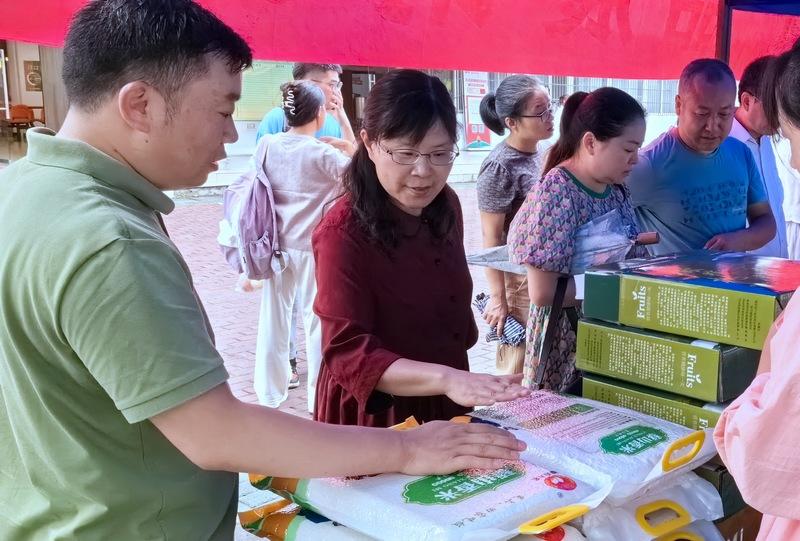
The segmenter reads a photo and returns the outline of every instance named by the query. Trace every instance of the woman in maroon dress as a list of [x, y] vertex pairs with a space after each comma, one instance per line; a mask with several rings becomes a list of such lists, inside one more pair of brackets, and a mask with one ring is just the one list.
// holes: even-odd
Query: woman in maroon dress
[[315, 419], [329, 423], [387, 427], [413, 415], [419, 422], [449, 418], [468, 412], [474, 406], [514, 399], [529, 393], [519, 385], [519, 376], [496, 376], [469, 373], [467, 349], [476, 343], [478, 334], [470, 306], [472, 287], [463, 249], [463, 222], [458, 197], [445, 183], [456, 155], [456, 114], [450, 95], [439, 79], [414, 70], [397, 70], [382, 77], [368, 96], [359, 146], [343, 179], [345, 194], [329, 211], [315, 231], [312, 239], [318, 288], [314, 309], [322, 321], [323, 362], [318, 381]]

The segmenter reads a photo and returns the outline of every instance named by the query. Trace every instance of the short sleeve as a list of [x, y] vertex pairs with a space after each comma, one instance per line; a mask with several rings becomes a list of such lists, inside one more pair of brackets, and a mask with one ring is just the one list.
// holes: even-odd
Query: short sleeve
[[477, 179], [477, 194], [479, 211], [490, 213], [507, 214], [512, 211], [512, 205], [517, 195], [513, 177], [505, 166], [494, 160], [486, 163], [482, 166]]
[[317, 293], [314, 304], [314, 310], [321, 320], [323, 361], [337, 383], [355, 397], [369, 413], [376, 413], [380, 410], [374, 405], [380, 404], [381, 409], [389, 407], [392, 403], [389, 396], [375, 389], [387, 368], [401, 356], [386, 349], [374, 331], [376, 316], [375, 299], [365, 285], [370, 280], [367, 263], [371, 255], [367, 245], [355, 239], [346, 230], [346, 226], [330, 226], [323, 223], [315, 231], [312, 242], [316, 265]]
[[747, 203], [748, 207], [754, 204], [768, 202], [768, 198], [764, 181], [761, 173], [749, 148], [745, 147], [745, 156], [748, 178]]
[[329, 145], [325, 144], [323, 164], [327, 174], [339, 181], [347, 168], [351, 162], [351, 158], [337, 149]]
[[275, 107], [266, 114], [260, 123], [257, 134], [256, 141], [257, 143], [264, 135], [271, 134], [277, 134], [285, 131], [285, 115], [283, 111], [280, 107]]
[[513, 221], [509, 233], [509, 255], [512, 261], [518, 264], [528, 264], [545, 271], [564, 273], [568, 273], [574, 251], [574, 235], [579, 226], [577, 214], [568, 184], [561, 179], [561, 173], [554, 170], [540, 181], [535, 183]]
[[640, 153], [638, 162], [633, 168], [625, 182], [629, 194], [632, 207], [645, 206], [648, 204], [648, 199], [649, 187], [653, 186], [654, 182], [654, 172], [649, 158], [645, 153]]
[[170, 409], [204, 393], [227, 380], [228, 375], [212, 341], [201, 306], [191, 286], [190, 278], [174, 248], [162, 241], [121, 239], [111, 243], [87, 260], [71, 277], [60, 302], [60, 328], [75, 354], [129, 422], [139, 422]]

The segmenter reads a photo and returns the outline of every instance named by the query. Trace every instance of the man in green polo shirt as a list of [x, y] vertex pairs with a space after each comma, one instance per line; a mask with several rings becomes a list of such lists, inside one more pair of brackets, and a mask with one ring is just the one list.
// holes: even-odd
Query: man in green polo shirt
[[[241, 89], [241, 71], [251, 64], [251, 50], [241, 38], [210, 13], [189, 0], [102, 0], [89, 3], [72, 21], [64, 51], [64, 80], [71, 107], [60, 133], [30, 129], [28, 155], [0, 173], [0, 529], [0, 540], [231, 540], [237, 499], [235, 471], [250, 471], [295, 478], [384, 472], [443, 473], [467, 467], [498, 467], [505, 459], [516, 459], [522, 445], [505, 432], [484, 426], [435, 423], [407, 432], [323, 425], [234, 399], [226, 382], [228, 376], [214, 344], [212, 331], [192, 284], [189, 269], [164, 229], [161, 215], [174, 207], [161, 190], [201, 185], [236, 136], [232, 114]], [[491, 391], [497, 401], [514, 397], [521, 392], [512, 386]]]

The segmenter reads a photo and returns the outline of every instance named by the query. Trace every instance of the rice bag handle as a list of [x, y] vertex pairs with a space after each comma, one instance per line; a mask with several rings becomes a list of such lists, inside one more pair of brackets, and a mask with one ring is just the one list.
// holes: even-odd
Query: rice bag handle
[[[648, 535], [654, 537], [659, 537], [665, 534], [689, 525], [692, 521], [691, 517], [684, 507], [676, 502], [664, 499], [651, 502], [641, 506], [636, 509], [635, 518], [640, 528]], [[647, 516], [661, 510], [668, 510], [674, 512], [677, 516], [669, 520], [653, 525], [647, 520]]]
[[652, 231], [654, 232], [645, 232], [638, 234], [635, 240], [635, 245], [651, 245], [656, 244], [660, 242], [660, 236], [658, 232]]
[[[551, 309], [547, 324], [540, 354], [540, 361], [534, 376], [534, 389], [541, 389], [543, 385], [545, 375], [549, 366], [550, 354], [555, 337], [558, 331], [558, 327], [563, 307], [563, 302], [571, 275], [561, 275], [558, 279]], [[567, 312], [570, 323], [576, 333], [577, 331], [577, 314], [574, 309], [567, 308]]]
[[[665, 473], [676, 469], [687, 464], [693, 460], [702, 449], [706, 438], [706, 432], [699, 430], [679, 439], [670, 445], [665, 452], [662, 458], [662, 468]], [[674, 459], [672, 457], [678, 452], [690, 446], [693, 446], [689, 453]]]
[[541, 534], [549, 531], [581, 516], [590, 511], [590, 506], [579, 504], [575, 504], [559, 508], [542, 515], [522, 525], [518, 529], [519, 533], [524, 534]]
[[692, 532], [688, 531], [679, 531], [675, 532], [672, 532], [658, 539], [658, 541], [705, 541], [704, 538]]

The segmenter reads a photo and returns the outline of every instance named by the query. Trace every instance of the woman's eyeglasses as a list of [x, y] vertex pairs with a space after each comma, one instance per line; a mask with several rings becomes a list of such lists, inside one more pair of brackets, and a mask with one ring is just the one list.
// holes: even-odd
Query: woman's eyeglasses
[[433, 166], [444, 166], [452, 164], [460, 152], [453, 150], [441, 150], [428, 153], [421, 153], [412, 149], [387, 149], [381, 145], [379, 145], [382, 150], [388, 154], [395, 163], [403, 165], [413, 165], [417, 163], [421, 157], [426, 157]]

